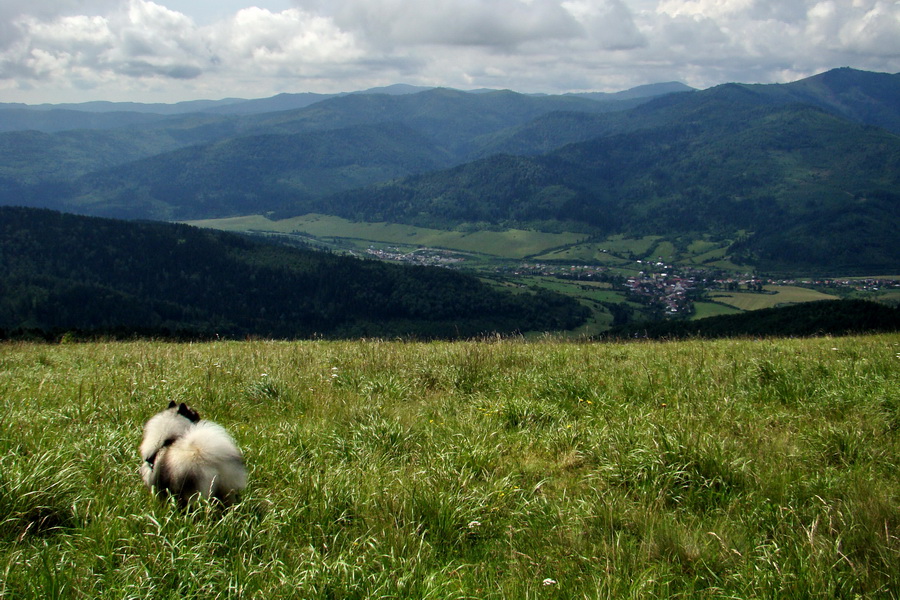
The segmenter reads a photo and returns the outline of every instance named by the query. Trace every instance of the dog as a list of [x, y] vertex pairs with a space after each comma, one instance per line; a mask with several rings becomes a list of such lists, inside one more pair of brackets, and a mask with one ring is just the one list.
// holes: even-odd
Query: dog
[[247, 486], [247, 473], [242, 453], [226, 430], [214, 422], [201, 419], [198, 413], [184, 403], [176, 404], [173, 400], [166, 409], [150, 418], [144, 426], [144, 435], [139, 450], [143, 462], [140, 469], [142, 478], [147, 487], [163, 498], [174, 496], [181, 507], [186, 507], [192, 499], [199, 497], [218, 501], [227, 506], [238, 501], [240, 492]]

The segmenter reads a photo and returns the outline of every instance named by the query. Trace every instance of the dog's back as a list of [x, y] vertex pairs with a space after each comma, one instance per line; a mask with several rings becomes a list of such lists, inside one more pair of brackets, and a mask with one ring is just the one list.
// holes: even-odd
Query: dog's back
[[176, 406], [173, 401], [168, 409], [157, 414], [146, 423], [144, 430], [144, 438], [140, 450], [143, 461], [141, 472], [146, 485], [161, 495], [174, 495], [183, 506], [195, 495], [218, 499], [224, 503], [229, 504], [237, 500], [238, 494], [246, 487], [247, 476], [241, 452], [229, 434], [220, 426], [210, 421], [200, 420], [199, 415], [183, 404]]

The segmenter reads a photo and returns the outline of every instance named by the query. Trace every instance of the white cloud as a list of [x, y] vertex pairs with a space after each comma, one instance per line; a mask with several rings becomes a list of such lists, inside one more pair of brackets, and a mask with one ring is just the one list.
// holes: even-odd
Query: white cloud
[[256, 7], [239, 11], [231, 20], [212, 26], [208, 33], [211, 46], [216, 49], [217, 56], [231, 69], [259, 70], [266, 73], [279, 74], [302, 74], [313, 65], [338, 65], [359, 60], [365, 54], [356, 46], [353, 36], [338, 29], [329, 19], [292, 8], [276, 14]]
[[[218, 20], [196, 10], [199, 20], [166, 6], [173, 0], [4, 0], [0, 8], [0, 100], [53, 101], [101, 98], [175, 100], [200, 97], [263, 96], [283, 91], [344, 91], [399, 82], [460, 87], [504, 87], [525, 91], [614, 90], [655, 81], [680, 80], [700, 88], [726, 81], [784, 81], [844, 65], [891, 72], [900, 71], [900, 2], [891, 0], [545, 0], [294, 0], [292, 9], [246, 7]], [[286, 7], [289, 0], [263, 0], [268, 7]], [[228, 0], [224, 6], [238, 6], [239, 0]]]
[[89, 87], [91, 82], [104, 83], [117, 76], [191, 78], [200, 74], [208, 57], [192, 22], [185, 16], [154, 3], [133, 0], [108, 16], [58, 16], [50, 20], [40, 20], [32, 16], [21, 16], [14, 23], [20, 34], [4, 54], [0, 77], [25, 76], [38, 80], [61, 80], [73, 76], [81, 87]]
[[813, 42], [834, 51], [840, 51], [871, 56], [896, 57], [900, 56], [900, 3], [880, 0], [869, 1], [857, 0], [851, 4], [829, 1], [815, 3], [809, 8], [806, 33]]

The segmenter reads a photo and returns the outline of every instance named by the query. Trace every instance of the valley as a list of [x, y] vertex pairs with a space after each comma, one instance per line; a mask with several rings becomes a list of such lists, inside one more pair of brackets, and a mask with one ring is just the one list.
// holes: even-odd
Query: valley
[[[91, 290], [124, 316], [142, 314], [156, 327], [294, 337], [320, 333], [461, 336], [451, 315], [471, 317], [466, 331], [561, 331], [573, 336], [596, 336], [624, 325], [746, 315], [761, 310], [825, 300], [870, 300], [897, 306], [900, 271], [900, 75], [839, 68], [783, 85], [722, 84], [702, 91], [670, 84], [613, 96], [531, 95], [507, 90], [399, 89], [323, 97], [302, 95], [224, 104], [29, 107], [0, 104], [0, 206], [144, 224], [128, 233], [124, 225], [78, 220], [68, 248], [45, 236], [41, 224], [60, 220], [40, 212], [15, 217], [35, 240], [10, 227], [7, 271], [17, 278], [0, 302], [8, 330], [71, 326], [88, 291], [59, 267], [80, 256], [91, 266]], [[188, 270], [170, 260], [183, 255], [182, 230], [151, 230], [147, 222], [192, 224], [208, 230], [249, 234], [266, 242], [243, 255], [235, 238], [198, 235], [206, 255]], [[419, 268], [389, 273], [404, 285], [387, 286], [381, 266]], [[247, 288], [268, 296], [264, 306], [240, 299]], [[338, 286], [326, 276], [338, 254], [343, 275]], [[451, 307], [443, 302], [457, 289], [476, 289]], [[118, 328], [101, 309], [89, 322]], [[94, 247], [108, 229], [116, 232], [118, 242]], [[517, 319], [508, 320], [500, 305], [515, 304]], [[118, 269], [142, 260], [140, 275]], [[280, 284], [291, 288], [289, 297], [271, 293]], [[431, 321], [437, 306], [445, 308], [440, 324]], [[485, 315], [474, 314], [466, 298], [474, 299]], [[132, 247], [131, 234], [153, 250]], [[65, 254], [32, 259], [35, 251]], [[551, 307], [554, 317], [543, 320], [542, 307]], [[216, 285], [241, 292], [233, 299]], [[147, 290], [162, 293], [148, 305]], [[355, 265], [346, 256], [371, 259]]]
[[501, 288], [547, 289], [573, 298], [591, 310], [589, 321], [572, 332], [574, 336], [595, 335], [626, 321], [668, 318], [696, 319], [800, 303], [843, 298], [875, 299], [892, 304], [900, 303], [900, 277], [837, 278], [805, 277], [778, 278], [756, 274], [751, 267], [732, 263], [728, 251], [731, 241], [700, 235], [689, 237], [644, 236], [639, 239], [616, 235], [603, 239], [573, 232], [553, 233], [522, 230], [499, 230], [449, 231], [400, 224], [355, 222], [329, 215], [313, 214], [273, 221], [261, 215], [186, 222], [194, 226], [275, 238], [288, 243], [299, 243], [355, 256], [408, 264], [440, 266], [472, 273]]

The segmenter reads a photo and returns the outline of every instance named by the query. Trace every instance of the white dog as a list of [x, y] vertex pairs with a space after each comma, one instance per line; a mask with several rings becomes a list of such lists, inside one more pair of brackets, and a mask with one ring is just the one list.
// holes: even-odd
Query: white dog
[[199, 414], [183, 403], [170, 402], [169, 407], [151, 418], [144, 426], [144, 437], [139, 450], [142, 458], [141, 475], [146, 485], [162, 497], [173, 495], [181, 506], [186, 506], [191, 498], [198, 495], [219, 500], [227, 505], [234, 503], [247, 483], [247, 474], [242, 454], [231, 436], [220, 426], [210, 421], [200, 419]]

